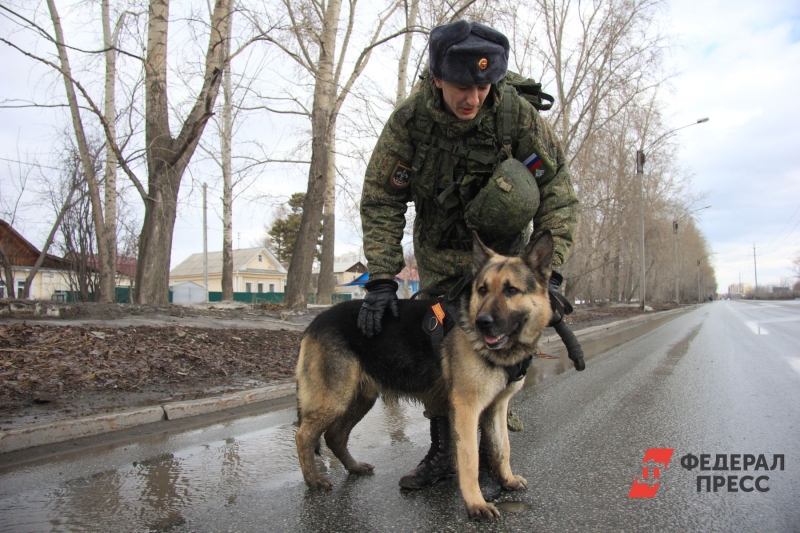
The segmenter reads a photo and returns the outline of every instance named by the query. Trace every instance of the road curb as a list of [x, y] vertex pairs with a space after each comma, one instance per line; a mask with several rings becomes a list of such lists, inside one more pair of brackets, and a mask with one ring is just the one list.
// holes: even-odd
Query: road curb
[[206, 414], [218, 411], [273, 399], [294, 394], [296, 389], [295, 383], [253, 389], [219, 397], [170, 403], [162, 406], [167, 420], [173, 420]]
[[18, 429], [7, 430], [0, 432], [0, 453], [5, 453], [26, 448], [70, 440], [161, 421], [165, 419], [164, 409], [160, 405], [128, 411], [101, 415], [95, 415], [78, 419], [54, 422]]
[[53, 444], [79, 438], [93, 436], [152, 423], [173, 420], [206, 414], [287, 396], [295, 393], [295, 383], [283, 383], [239, 392], [217, 397], [177, 402], [125, 411], [41, 424], [24, 428], [0, 431], [0, 454], [47, 444]]

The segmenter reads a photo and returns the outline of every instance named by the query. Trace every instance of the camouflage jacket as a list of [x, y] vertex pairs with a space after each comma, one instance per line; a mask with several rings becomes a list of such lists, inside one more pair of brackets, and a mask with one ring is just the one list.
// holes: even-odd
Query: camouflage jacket
[[[472, 255], [470, 250], [439, 245], [427, 237], [432, 225], [425, 220], [435, 220], [436, 203], [431, 202], [446, 184], [437, 186], [442, 168], [460, 167], [465, 178], [456, 184], [463, 198], [474, 197], [491, 174], [495, 163], [487, 159], [499, 154], [502, 143], [497, 121], [504, 94], [514, 98], [512, 128], [512, 154], [523, 163], [535, 158], [538, 166], [532, 171], [539, 189], [540, 203], [533, 220], [533, 236], [550, 229], [556, 242], [552, 268], [559, 268], [572, 243], [577, 221], [577, 201], [564, 152], [554, 132], [531, 105], [513, 92], [504, 91], [504, 79], [495, 84], [476, 117], [466, 122], [445, 111], [440, 92], [429, 79], [422, 88], [399, 106], [387, 122], [371, 156], [362, 190], [361, 211], [365, 254], [369, 264], [370, 279], [393, 279], [404, 267], [402, 244], [407, 203], [414, 201], [417, 212], [414, 228], [414, 248], [423, 287], [447, 286], [447, 280], [472, 272]], [[420, 166], [418, 157], [420, 112], [415, 107], [426, 105], [427, 115], [435, 124], [433, 133], [456, 146], [452, 151], [438, 150], [433, 158], [429, 153]], [[520, 253], [524, 235], [520, 234], [515, 246], [505, 249], [498, 242], [485, 241], [487, 245], [508, 254]], [[483, 155], [469, 160], [468, 152]]]

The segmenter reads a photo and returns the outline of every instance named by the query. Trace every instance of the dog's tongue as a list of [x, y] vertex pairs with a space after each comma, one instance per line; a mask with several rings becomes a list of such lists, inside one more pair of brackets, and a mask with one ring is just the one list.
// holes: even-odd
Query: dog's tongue
[[496, 337], [487, 335], [484, 335], [485, 342], [490, 345], [495, 344], [500, 340], [500, 337]]

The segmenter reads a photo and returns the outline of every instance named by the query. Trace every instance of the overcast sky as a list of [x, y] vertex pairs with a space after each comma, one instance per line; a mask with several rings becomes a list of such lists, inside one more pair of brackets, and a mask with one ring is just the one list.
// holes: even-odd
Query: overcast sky
[[753, 247], [755, 243], [759, 285], [778, 282], [779, 278], [792, 275], [791, 259], [800, 253], [800, 44], [800, 2], [773, 0], [755, 2], [746, 0], [722, 1], [672, 0], [671, 10], [676, 46], [671, 57], [680, 74], [673, 82], [676, 91], [670, 104], [672, 125], [680, 127], [702, 117], [709, 117], [711, 121], [676, 132], [676, 137], [682, 147], [680, 159], [692, 170], [694, 191], [706, 191], [709, 196], [696, 207], [711, 204], [712, 208], [696, 213], [699, 225], [710, 242], [719, 290], [725, 292], [731, 283], [754, 283]]
[[[800, 83], [800, 1], [765, 0], [757, 3], [750, 0], [672, 0], [668, 6], [674, 45], [668, 58], [678, 74], [672, 81], [674, 92], [663, 95], [668, 104], [668, 124], [676, 129], [705, 116], [711, 121], [676, 132], [674, 139], [680, 144], [679, 163], [692, 172], [694, 191], [708, 193], [705, 199], [694, 207], [713, 206], [696, 214], [696, 220], [712, 247], [719, 291], [725, 292], [730, 283], [754, 283], [753, 248], [755, 243], [759, 285], [777, 283], [781, 277], [793, 276], [791, 260], [800, 253]], [[53, 128], [52, 112], [12, 111], [0, 110], [0, 159], [18, 159], [17, 142], [27, 151], [39, 144], [39, 153], [45, 152], [57, 136]], [[41, 75], [29, 75], [30, 63], [3, 44], [0, 55], [6, 73], [0, 78], [0, 96], [9, 97], [30, 86], [43, 83]], [[172, 257], [172, 266], [201, 249], [199, 209], [196, 200], [194, 206], [184, 211], [177, 221]], [[250, 206], [240, 208], [234, 220], [234, 247], [254, 245], [271, 216], [268, 208]], [[277, 169], [262, 177], [261, 187], [285, 195], [305, 187], [304, 170]], [[48, 228], [28, 212], [23, 229], [30, 240], [40, 246]], [[358, 249], [358, 235], [337, 224], [337, 253]], [[213, 211], [210, 215], [209, 250], [221, 249], [221, 222]], [[8, 168], [0, 160], [0, 191], [8, 191]], [[282, 126], [263, 128], [282, 139]], [[183, 188], [191, 188], [191, 180], [185, 180]], [[0, 20], [0, 29], [9, 27]]]

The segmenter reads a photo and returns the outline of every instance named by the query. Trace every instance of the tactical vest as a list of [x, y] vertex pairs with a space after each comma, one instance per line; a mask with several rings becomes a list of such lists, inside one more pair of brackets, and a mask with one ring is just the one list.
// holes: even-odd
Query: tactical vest
[[415, 150], [412, 165], [412, 193], [417, 211], [417, 223], [421, 224], [420, 237], [440, 249], [472, 250], [472, 229], [477, 229], [483, 238], [498, 252], [510, 254], [519, 252], [523, 243], [523, 229], [514, 235], [500, 238], [482, 233], [479, 228], [473, 228], [464, 217], [476, 196], [486, 185], [500, 163], [513, 156], [512, 147], [516, 147], [517, 139], [511, 138], [518, 128], [514, 122], [519, 113], [520, 99], [524, 99], [539, 111], [548, 111], [552, 106], [555, 98], [541, 91], [542, 84], [510, 71], [506, 75], [501, 104], [497, 106], [494, 131], [479, 125], [478, 131], [467, 137], [461, 144], [446, 140], [427, 108], [429, 96], [418, 103], [410, 127], [412, 144]]
[[[457, 143], [446, 139], [438, 124], [428, 111], [428, 102], [431, 97], [426, 90], [416, 105], [414, 117], [408, 125], [414, 150], [412, 169], [411, 191], [416, 207], [417, 224], [421, 224], [419, 237], [439, 248], [458, 250], [470, 250], [472, 246], [472, 229], [466, 221], [464, 215], [470, 204], [485, 185], [499, 163], [512, 156], [512, 132], [516, 130], [515, 118], [519, 112], [519, 102], [515, 88], [507, 84], [503, 91], [502, 104], [497, 106], [494, 129], [486, 125], [485, 120], [477, 124], [474, 132]], [[495, 250], [505, 253], [518, 246], [521, 239], [521, 232], [504, 243], [493, 243]]]

